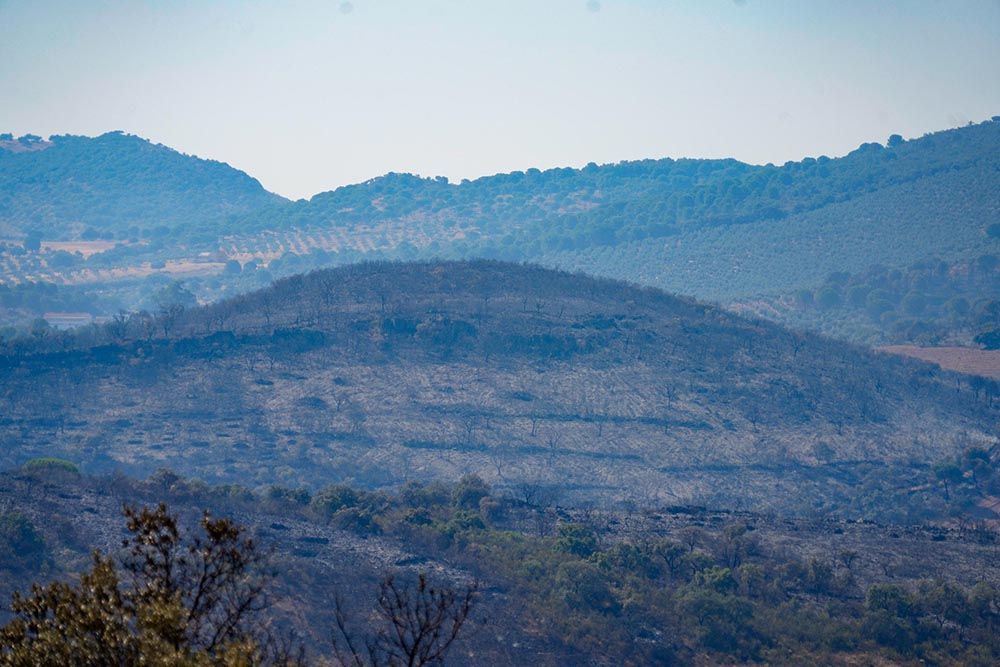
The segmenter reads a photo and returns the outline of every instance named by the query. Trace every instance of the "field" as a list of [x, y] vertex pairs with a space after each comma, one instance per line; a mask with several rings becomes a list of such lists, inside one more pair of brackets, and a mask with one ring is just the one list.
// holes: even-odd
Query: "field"
[[80, 240], [74, 241], [42, 241], [41, 246], [43, 250], [52, 252], [61, 251], [72, 253], [80, 253], [84, 258], [112, 249], [120, 243], [112, 240], [92, 240], [90, 241]]
[[973, 348], [957, 347], [925, 347], [902, 345], [884, 347], [879, 349], [887, 352], [916, 358], [936, 364], [945, 369], [968, 374], [1000, 379], [1000, 350], [982, 350]]

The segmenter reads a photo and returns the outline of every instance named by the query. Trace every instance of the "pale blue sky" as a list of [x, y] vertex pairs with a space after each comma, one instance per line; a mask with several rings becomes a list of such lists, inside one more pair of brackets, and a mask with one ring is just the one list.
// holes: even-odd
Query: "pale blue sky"
[[266, 188], [296, 198], [396, 170], [461, 179], [510, 170], [653, 157], [734, 157], [754, 163], [781, 162], [809, 155], [841, 155], [865, 141], [883, 141], [893, 131], [911, 137], [1000, 114], [1000, 1], [656, 0], [407, 0], [167, 1], [129, 2], [0, 0], [0, 131], [89, 134], [121, 129], [190, 153], [227, 162], [259, 178]]

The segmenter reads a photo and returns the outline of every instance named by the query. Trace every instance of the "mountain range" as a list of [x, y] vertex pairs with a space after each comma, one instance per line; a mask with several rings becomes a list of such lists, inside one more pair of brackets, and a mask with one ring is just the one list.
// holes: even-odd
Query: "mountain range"
[[[732, 160], [661, 159], [502, 174], [454, 184], [444, 179], [393, 173], [294, 202], [266, 192], [257, 181], [228, 165], [187, 156], [133, 136], [113, 132], [93, 139], [70, 136], [0, 140], [0, 234], [9, 239], [0, 249], [0, 296], [7, 306], [7, 323], [23, 322], [48, 310], [81, 309], [105, 316], [118, 309], [156, 308], [154, 294], [172, 279], [180, 279], [203, 303], [259, 287], [280, 276], [367, 259], [488, 258], [522, 261], [628, 280], [711, 301], [862, 342], [919, 342], [897, 320], [913, 320], [900, 308], [839, 329], [824, 322], [827, 314], [809, 309], [800, 296], [820, 289], [833, 275], [860, 275], [880, 266], [901, 270], [928, 259], [955, 264], [995, 255], [1000, 248], [1000, 126], [996, 120], [907, 140], [895, 134], [886, 144], [868, 143], [841, 158], [809, 158], [779, 166], [755, 166]], [[965, 345], [984, 327], [962, 320], [942, 328], [937, 339]], [[39, 250], [24, 252], [23, 242], [32, 239]], [[37, 285], [52, 286], [47, 295]]]

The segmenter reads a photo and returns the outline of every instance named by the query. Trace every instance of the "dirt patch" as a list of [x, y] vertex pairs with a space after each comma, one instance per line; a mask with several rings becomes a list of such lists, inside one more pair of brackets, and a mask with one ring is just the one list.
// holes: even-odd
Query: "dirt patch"
[[125, 279], [145, 277], [157, 273], [186, 277], [214, 275], [221, 272], [224, 267], [224, 263], [192, 260], [168, 260], [163, 268], [154, 269], [148, 261], [140, 265], [98, 270], [84, 269], [64, 277], [63, 282], [67, 284], [81, 284], [107, 282]]
[[42, 241], [41, 246], [43, 250], [54, 252], [59, 251], [65, 251], [71, 253], [79, 253], [86, 258], [113, 248], [119, 244], [115, 241], [103, 240], [95, 240], [93, 241], [69, 241], [65, 242], [57, 241]]
[[913, 357], [934, 363], [946, 369], [968, 374], [1000, 379], [1000, 350], [985, 350], [961, 347], [926, 347], [898, 345], [882, 347], [881, 351]]

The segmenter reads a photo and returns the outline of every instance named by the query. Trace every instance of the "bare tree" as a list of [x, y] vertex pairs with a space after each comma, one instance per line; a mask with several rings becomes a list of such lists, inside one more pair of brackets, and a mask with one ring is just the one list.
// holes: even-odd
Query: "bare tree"
[[338, 598], [335, 603], [334, 660], [343, 667], [414, 667], [443, 664], [445, 656], [459, 636], [478, 597], [478, 584], [474, 582], [460, 590], [432, 587], [422, 572], [416, 582], [402, 583], [391, 573], [381, 581], [372, 627], [366, 635], [359, 637], [350, 628], [350, 619], [342, 600]]
[[469, 445], [473, 444], [473, 437], [476, 429], [479, 425], [480, 419], [478, 414], [474, 413], [469, 413], [464, 416], [462, 421], [465, 434], [465, 443]]
[[119, 342], [125, 339], [127, 333], [129, 313], [123, 310], [119, 310], [106, 324], [106, 329], [114, 342]]
[[487, 456], [491, 464], [496, 470], [498, 479], [502, 482], [504, 481], [503, 469], [506, 463], [508, 453], [502, 445], [499, 445], [488, 448]]
[[350, 424], [352, 434], [364, 433], [364, 425], [368, 418], [363, 406], [357, 403], [351, 403], [347, 411], [347, 417]]
[[[213, 519], [206, 512], [200, 523], [204, 535], [195, 535], [184, 541], [176, 518], [169, 513], [165, 505], [161, 504], [154, 509], [125, 509], [130, 537], [123, 542], [126, 552], [123, 564], [126, 573], [131, 575], [139, 604], [164, 603], [178, 599], [183, 603], [187, 645], [213, 653], [229, 642], [259, 633], [261, 629], [255, 625], [261, 612], [269, 605], [263, 591], [268, 580], [263, 571], [264, 560], [254, 541], [243, 528], [226, 519]], [[183, 637], [175, 637], [178, 648]]]
[[160, 309], [158, 315], [158, 319], [163, 332], [164, 337], [168, 337], [173, 330], [178, 320], [184, 311], [184, 307], [179, 304], [169, 304]]

